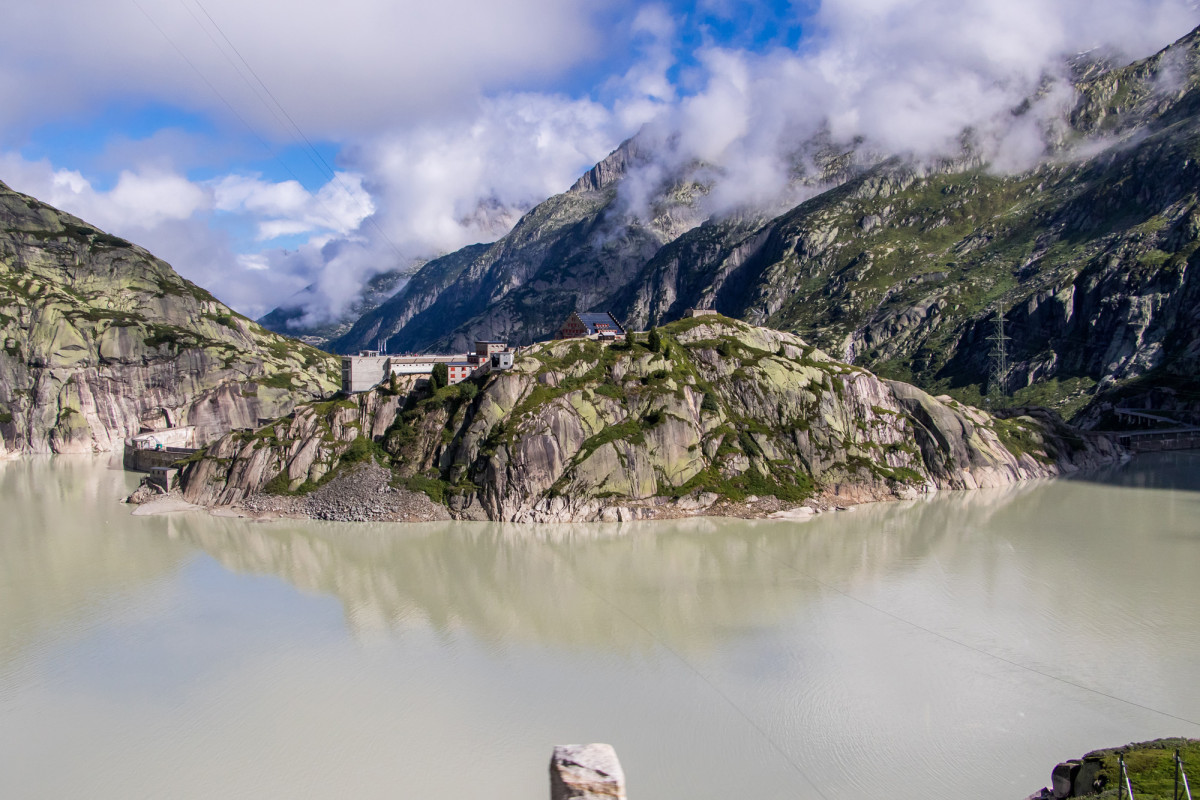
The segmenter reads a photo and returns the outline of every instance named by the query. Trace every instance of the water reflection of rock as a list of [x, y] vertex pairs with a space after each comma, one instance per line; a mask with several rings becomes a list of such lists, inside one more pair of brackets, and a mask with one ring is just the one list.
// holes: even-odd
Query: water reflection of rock
[[180, 546], [170, 546], [161, 535], [166, 521], [130, 518], [128, 508], [118, 502], [132, 483], [125, 472], [109, 469], [105, 459], [86, 457], [39, 457], [0, 462], [0, 663], [7, 663], [37, 638], [71, 631], [85, 625], [105, 598], [132, 591], [176, 570], [189, 551]]
[[281, 522], [265, 524], [197, 516], [171, 517], [170, 533], [201, 548], [231, 570], [279, 576], [303, 591], [333, 595], [342, 602], [349, 626], [359, 633], [427, 625], [444, 632], [463, 630], [485, 641], [526, 640], [558, 646], [633, 651], [649, 648], [652, 636], [679, 650], [706, 650], [729, 638], [771, 626], [830, 592], [805, 574], [848, 588], [920, 562], [934, 547], [945, 548], [968, 525], [976, 525], [1032, 488], [1022, 483], [1003, 489], [948, 494], [928, 501], [883, 504], [804, 523], [701, 518], [657, 523], [532, 525], [461, 523], [347, 525]]

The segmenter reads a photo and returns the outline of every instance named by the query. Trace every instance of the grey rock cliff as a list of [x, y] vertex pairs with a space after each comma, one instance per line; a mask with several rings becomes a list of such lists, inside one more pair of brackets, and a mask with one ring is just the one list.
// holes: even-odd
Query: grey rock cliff
[[303, 405], [291, 416], [256, 431], [227, 435], [184, 472], [185, 496], [194, 503], [228, 505], [265, 490], [292, 492], [315, 488], [339, 471], [347, 457], [371, 454], [394, 471], [396, 484], [431, 494], [459, 518], [535, 522], [631, 519], [706, 513], [761, 515], [802, 504], [829, 505], [900, 496], [946, 488], [990, 487], [1077, 470], [1118, 456], [1106, 439], [1084, 439], [1047, 417], [1025, 415], [1002, 420], [944, 397], [935, 398], [910, 385], [883, 381], [863, 369], [837, 362], [793, 335], [718, 317], [705, 317], [664, 327], [665, 349], [656, 353], [640, 343], [605, 345], [593, 340], [550, 341], [523, 352], [514, 369], [431, 393], [424, 380], [327, 403]]
[[298, 402], [319, 397], [335, 389], [339, 369], [332, 356], [267, 331], [238, 315], [141, 248], [0, 184], [0, 454], [104, 451], [119, 447], [125, 437], [142, 430], [194, 424], [202, 441], [211, 440], [236, 427], [249, 427], [287, 412]]

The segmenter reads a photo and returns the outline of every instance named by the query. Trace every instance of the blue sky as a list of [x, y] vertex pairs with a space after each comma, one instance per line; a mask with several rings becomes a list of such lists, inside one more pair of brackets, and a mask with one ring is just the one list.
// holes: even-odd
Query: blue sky
[[[1198, 21], [1194, 0], [861, 0], [638, 2], [634, 0], [445, 0], [437, 5], [383, 0], [344, 0], [335, 16], [314, 0], [48, 0], [11, 7], [0, 35], [0, 100], [7, 112], [0, 130], [0, 180], [142, 244], [246, 314], [258, 316], [309, 284], [318, 288], [307, 298], [313, 318], [341, 314], [370, 275], [503, 234], [525, 209], [560, 190], [627, 137], [646, 127], [675, 142], [672, 159], [710, 162], [729, 181], [713, 193], [714, 210], [777, 199], [799, 141], [818, 132], [865, 141], [876, 150], [928, 155], [952, 145], [964, 126], [989, 126], [1076, 51], [1102, 45], [1141, 57], [1184, 34]], [[994, 129], [998, 160], [1021, 165], [1041, 151], [1037, 131]]]
[[[300, 142], [293, 136], [279, 139], [255, 124], [245, 125], [260, 109], [239, 107], [198, 110], [192, 102], [179, 106], [164, 99], [115, 92], [100, 103], [61, 111], [5, 131], [2, 144], [30, 160], [44, 159], [82, 171], [97, 189], [110, 190], [127, 164], [111, 151], [113, 143], [142, 142], [163, 131], [179, 131], [207, 144], [207, 159], [185, 152], [178, 153], [181, 167], [192, 180], [210, 180], [233, 168], [256, 173], [271, 181], [297, 180], [313, 191], [329, 180], [326, 164], [336, 164], [343, 144], [327, 138]], [[696, 53], [705, 48], [722, 47], [755, 52], [797, 47], [803, 38], [803, 22], [816, 6], [779, 0], [761, 3], [731, 0], [719, 3], [678, 2], [660, 5], [679, 26], [671, 46], [674, 62], [666, 75], [674, 85], [686, 85], [688, 72], [698, 67]], [[651, 34], [629, 32], [640, 6], [620, 3], [612, 9], [595, 11], [592, 16], [609, 40], [603, 50], [587, 54], [559, 73], [536, 78], [526, 84], [515, 80], [508, 88], [561, 94], [603, 102], [611, 99], [610, 78], [627, 72], [639, 56], [639, 46], [652, 42]], [[221, 88], [212, 72], [197, 69]], [[189, 64], [181, 53], [179, 65]], [[147, 36], [163, 34], [146, 29]]]

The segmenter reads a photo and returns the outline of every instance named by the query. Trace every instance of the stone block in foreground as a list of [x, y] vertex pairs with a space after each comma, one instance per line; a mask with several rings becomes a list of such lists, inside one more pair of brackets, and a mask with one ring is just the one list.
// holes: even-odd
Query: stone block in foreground
[[613, 747], [608, 744], [594, 743], [555, 746], [550, 764], [551, 800], [570, 800], [580, 798], [587, 800], [626, 800], [624, 774]]

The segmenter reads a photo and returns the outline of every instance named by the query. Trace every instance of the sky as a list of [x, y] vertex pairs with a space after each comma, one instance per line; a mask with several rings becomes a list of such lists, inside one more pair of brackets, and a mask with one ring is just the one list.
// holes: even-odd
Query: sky
[[[1044, 154], [1046, 125], [1073, 101], [1064, 60], [1086, 50], [1128, 60], [1152, 54], [1200, 24], [1196, 0], [674, 0], [648, 3], [635, 0], [343, 0], [336, 5], [312, 0], [43, 0], [7, 6], [0, 38], [0, 180], [147, 248], [242, 313], [257, 318], [309, 286], [306, 321], [315, 323], [344, 314], [369, 276], [503, 235], [526, 209], [567, 187], [625, 139], [639, 133], [656, 146], [646, 179], [656, 179], [685, 163], [705, 162], [720, 176], [709, 199], [711, 213], [780, 200], [799, 145], [818, 133], [919, 159], [951, 153], [967, 127], [976, 132], [998, 169], [1024, 169]], [[1010, 111], [1041, 88], [1035, 111], [1016, 120]]]

